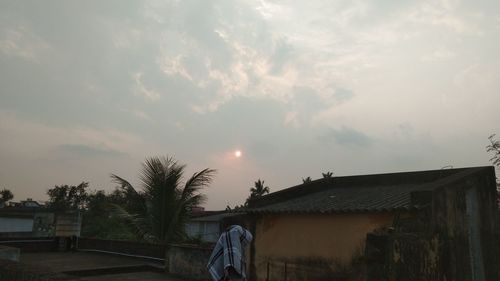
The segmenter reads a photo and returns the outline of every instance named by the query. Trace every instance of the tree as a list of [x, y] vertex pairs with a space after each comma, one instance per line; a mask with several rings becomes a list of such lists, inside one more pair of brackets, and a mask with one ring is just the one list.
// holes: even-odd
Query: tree
[[496, 140], [495, 139], [496, 134], [492, 134], [494, 135], [490, 135], [488, 139], [489, 139], [490, 143], [486, 148], [487, 148], [487, 152], [491, 152], [493, 153], [493, 157], [490, 160], [494, 166], [499, 167], [500, 167], [500, 141]]
[[312, 180], [310, 176], [309, 176], [305, 178], [302, 178], [303, 184], [308, 183], [310, 183]]
[[103, 239], [122, 240], [134, 240], [134, 235], [127, 226], [122, 223], [120, 219], [110, 213], [108, 208], [109, 204], [115, 204], [123, 202], [123, 198], [116, 195], [116, 191], [110, 194], [106, 194], [103, 190], [89, 192], [87, 205], [86, 209], [83, 213], [82, 228], [82, 236], [87, 237]]
[[47, 193], [49, 197], [49, 201], [47, 205], [50, 208], [63, 211], [70, 210], [81, 210], [85, 208], [88, 201], [88, 193], [87, 189], [90, 183], [86, 182], [83, 182], [76, 186], [60, 185], [48, 190]]
[[151, 242], [161, 242], [166, 243], [185, 238], [185, 225], [191, 212], [191, 208], [200, 204], [205, 201], [205, 196], [199, 191], [211, 183], [216, 170], [207, 168], [195, 173], [187, 180], [183, 181], [185, 166], [180, 164], [171, 157], [151, 157], [144, 161], [140, 177], [141, 181], [141, 189], [137, 190], [126, 180], [116, 175], [111, 175], [114, 182], [120, 185], [119, 192], [125, 195], [127, 203], [123, 205], [112, 204], [113, 213], [123, 220], [126, 224], [132, 228], [139, 239]]
[[327, 173], [322, 173], [323, 178], [329, 178], [333, 177], [333, 173], [331, 172], [325, 172]]
[[[490, 160], [495, 167], [500, 168], [500, 141], [496, 140], [495, 138], [495, 134], [492, 135], [490, 135], [488, 139], [489, 139], [490, 143], [486, 148], [487, 152], [492, 152], [493, 156]], [[500, 183], [497, 183], [497, 191], [498, 189], [500, 194]]]
[[14, 196], [13, 197], [13, 193], [9, 190], [4, 188], [0, 192], [1, 199], [0, 197], [0, 203], [6, 203], [8, 201], [12, 200]]
[[250, 188], [250, 194], [245, 203], [245, 205], [248, 205], [249, 201], [262, 196], [269, 193], [270, 191], [269, 187], [264, 185], [264, 180], [257, 179], [259, 180], [255, 182], [254, 183], [254, 187]]

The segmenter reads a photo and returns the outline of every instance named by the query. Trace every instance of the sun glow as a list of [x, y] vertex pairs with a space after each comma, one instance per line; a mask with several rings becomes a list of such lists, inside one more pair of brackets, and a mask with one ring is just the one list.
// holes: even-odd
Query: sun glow
[[242, 152], [240, 150], [236, 150], [234, 153], [235, 157], [239, 158], [240, 157], [242, 156]]

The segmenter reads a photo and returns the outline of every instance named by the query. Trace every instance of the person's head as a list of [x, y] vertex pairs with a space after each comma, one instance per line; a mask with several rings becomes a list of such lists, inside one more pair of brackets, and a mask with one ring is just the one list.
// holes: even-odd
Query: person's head
[[238, 225], [243, 226], [241, 216], [237, 215], [232, 215], [234, 216], [229, 216], [222, 219], [221, 223], [221, 227], [222, 231], [226, 231], [230, 226], [234, 225]]

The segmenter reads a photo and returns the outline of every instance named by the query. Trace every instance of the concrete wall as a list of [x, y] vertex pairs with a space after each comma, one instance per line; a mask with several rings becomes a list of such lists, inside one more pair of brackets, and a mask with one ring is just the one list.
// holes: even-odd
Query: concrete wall
[[252, 279], [260, 281], [268, 277], [272, 280], [284, 280], [285, 268], [285, 262], [287, 267], [286, 272], [287, 280], [320, 280], [320, 275], [331, 276], [333, 271], [340, 270], [348, 264], [358, 255], [362, 255], [364, 248], [364, 243], [367, 234], [378, 228], [391, 225], [395, 215], [391, 213], [382, 213], [378, 214], [302, 214], [264, 215], [256, 220], [254, 234], [251, 257], [252, 261]]
[[204, 247], [184, 245], [170, 245], [168, 252], [168, 257], [166, 266], [169, 273], [189, 280], [210, 280], [210, 276], [206, 267], [213, 248], [209, 247]]
[[161, 259], [165, 259], [165, 268], [168, 273], [190, 280], [209, 280], [210, 278], [206, 266], [213, 248], [194, 245], [180, 245], [176, 244], [172, 245], [152, 244], [128, 241], [104, 240], [98, 239], [78, 238], [78, 250], [94, 250], [114, 252], [118, 253], [151, 257]]
[[398, 229], [394, 232], [378, 236], [369, 234], [366, 254], [368, 263], [369, 281], [387, 280], [392, 281], [443, 281], [447, 280], [462, 281], [473, 281], [500, 280], [500, 261], [499, 254], [500, 250], [498, 236], [496, 195], [494, 170], [485, 170], [446, 182], [440, 187], [432, 191], [426, 208], [421, 211], [413, 222], [412, 230]]
[[0, 259], [0, 280], [13, 281], [75, 281], [75, 278], [70, 278], [64, 275], [56, 273], [51, 272], [45, 269], [37, 268], [20, 263], [7, 260]]
[[166, 245], [160, 244], [155, 244], [143, 243], [131, 241], [109, 240], [96, 239], [86, 238], [79, 238], [77, 244], [78, 242], [78, 249], [83, 250], [96, 250], [114, 252], [126, 254], [145, 256], [157, 258], [164, 259], [166, 254]]
[[26, 232], [31, 233], [33, 230], [33, 222], [34, 222], [33, 218], [26, 218], [4, 217], [0, 217], [0, 232]]
[[53, 238], [41, 237], [25, 237], [27, 238], [20, 237], [16, 238], [2, 237], [0, 240], [0, 245], [17, 248], [21, 250], [21, 253], [28, 252], [46, 252], [55, 251], [57, 248], [57, 238], [51, 237]]
[[14, 261], [19, 261], [20, 255], [20, 249], [18, 248], [9, 247], [0, 245], [0, 259], [4, 259]]
[[60, 213], [56, 215], [55, 232], [55, 236], [62, 237], [80, 236], [81, 228], [81, 222], [82, 218], [80, 212], [76, 211], [77, 212]]

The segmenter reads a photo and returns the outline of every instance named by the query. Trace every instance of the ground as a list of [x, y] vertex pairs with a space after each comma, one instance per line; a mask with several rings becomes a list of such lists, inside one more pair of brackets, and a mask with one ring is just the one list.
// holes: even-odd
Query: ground
[[21, 262], [34, 266], [47, 268], [54, 272], [63, 273], [71, 276], [77, 280], [98, 281], [96, 280], [119, 281], [180, 281], [182, 280], [163, 273], [163, 263], [152, 260], [92, 252], [44, 252], [42, 253], [25, 253], [21, 254]]

